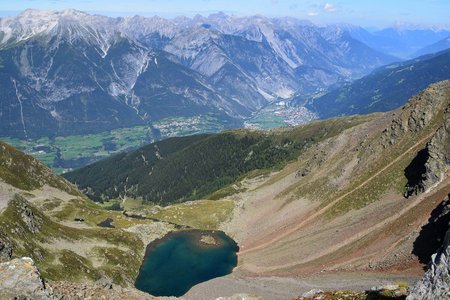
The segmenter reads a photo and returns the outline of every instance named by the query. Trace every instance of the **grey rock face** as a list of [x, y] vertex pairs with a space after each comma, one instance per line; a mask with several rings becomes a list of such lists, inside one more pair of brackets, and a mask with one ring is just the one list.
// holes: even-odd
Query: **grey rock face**
[[450, 231], [448, 231], [445, 238], [443, 246], [438, 252], [433, 255], [428, 270], [423, 277], [411, 290], [410, 294], [407, 298], [407, 300], [444, 299], [450, 299]]
[[444, 177], [446, 172], [450, 171], [450, 106], [449, 106], [446, 113], [444, 126], [439, 129], [434, 136], [428, 145], [427, 145], [429, 156], [428, 160], [425, 165], [426, 171], [424, 179], [422, 183], [424, 191], [434, 187], [432, 186], [441, 181]]
[[36, 216], [34, 214], [31, 208], [28, 206], [26, 201], [24, 199], [24, 201], [20, 203], [19, 209], [21, 213], [21, 216], [23, 221], [26, 225], [29, 230], [33, 233], [35, 233], [39, 232], [42, 224], [42, 220]]
[[0, 240], [0, 261], [7, 260], [9, 260], [11, 257], [13, 249], [12, 245], [6, 240]]
[[[449, 80], [445, 80], [431, 85], [423, 91], [410, 99], [402, 108], [400, 114], [395, 118], [393, 120], [390, 126], [384, 130], [382, 144], [386, 146], [396, 143], [403, 135], [404, 132], [419, 132], [425, 128], [436, 116], [436, 112], [446, 101], [448, 104], [448, 95], [450, 92]], [[447, 109], [446, 120], [446, 128], [448, 128], [450, 122], [449, 117], [449, 109]]]
[[437, 184], [443, 180], [450, 168], [450, 105], [446, 111], [445, 116], [444, 114], [445, 121], [443, 126], [439, 128], [425, 148], [417, 155], [416, 160], [417, 160], [416, 165], [410, 165], [410, 168], [414, 168], [421, 173], [415, 181], [416, 182], [409, 183], [406, 187], [405, 197], [409, 197], [411, 195], [425, 192], [433, 188]]
[[46, 287], [41, 276], [32, 259], [27, 257], [23, 257], [0, 264], [0, 294], [2, 299], [29, 299], [42, 300], [51, 299], [51, 293]]

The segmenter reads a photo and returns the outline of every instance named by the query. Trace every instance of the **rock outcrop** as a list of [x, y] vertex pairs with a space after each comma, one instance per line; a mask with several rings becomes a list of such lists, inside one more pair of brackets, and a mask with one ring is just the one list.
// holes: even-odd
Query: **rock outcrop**
[[13, 248], [10, 242], [5, 239], [6, 240], [0, 240], [0, 262], [9, 260], [11, 258], [12, 254]]
[[21, 258], [17, 258], [5, 263], [0, 263], [0, 294], [2, 299], [25, 299], [42, 300], [51, 299], [51, 291], [46, 286], [41, 276], [32, 259], [28, 257]]
[[[407, 197], [416, 194], [424, 192], [429, 190], [444, 179], [446, 175], [450, 170], [450, 106], [448, 106], [444, 116], [444, 122], [443, 126], [439, 128], [425, 148], [418, 155], [416, 159], [420, 165], [414, 165], [410, 166], [417, 172], [417, 170], [423, 170], [417, 174], [416, 173], [417, 179], [413, 180], [413, 184], [407, 183], [405, 195]], [[422, 158], [418, 156], [423, 153]]]
[[[411, 290], [410, 294], [407, 298], [407, 300], [417, 300], [440, 299], [450, 299], [450, 228], [445, 235], [444, 242], [442, 246], [437, 253], [433, 254], [428, 269], [421, 280], [419, 280]], [[450, 214], [450, 204], [449, 206], [450, 199], [448, 199], [445, 208], [439, 217], [442, 218], [443, 214]], [[450, 224], [446, 224], [449, 229]]]
[[29, 206], [27, 201], [21, 197], [20, 196], [16, 196], [16, 197], [20, 197], [21, 202], [18, 208], [20, 212], [22, 221], [24, 222], [30, 232], [35, 233], [39, 232], [42, 225], [42, 220], [34, 214], [32, 210]]
[[422, 182], [422, 186], [425, 191], [431, 188], [438, 183], [444, 178], [446, 173], [450, 170], [450, 105], [447, 109], [445, 116], [445, 121], [444, 126], [439, 129], [433, 137], [429, 144], [427, 146], [429, 157], [425, 165], [426, 171], [424, 178]]
[[402, 136], [404, 132], [419, 132], [435, 119], [436, 113], [443, 105], [448, 104], [450, 95], [450, 86], [448, 80], [433, 84], [423, 91], [410, 99], [402, 108], [400, 112], [392, 121], [390, 126], [384, 130], [381, 144], [385, 147], [397, 143]]

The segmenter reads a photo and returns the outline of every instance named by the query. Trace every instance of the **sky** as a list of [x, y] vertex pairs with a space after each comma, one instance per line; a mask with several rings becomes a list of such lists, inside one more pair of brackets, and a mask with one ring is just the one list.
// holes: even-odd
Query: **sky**
[[181, 15], [190, 16], [197, 14], [208, 15], [219, 11], [240, 16], [260, 14], [271, 17], [290, 16], [302, 19], [307, 19], [319, 24], [328, 23], [350, 23], [368, 27], [385, 27], [402, 24], [424, 26], [441, 26], [450, 27], [450, 0], [328, 0], [324, 1], [302, 0], [119, 0], [5, 0], [0, 0], [0, 16], [15, 15], [27, 8], [32, 8], [50, 10], [59, 10], [67, 8], [73, 8], [91, 13], [113, 16], [120, 16], [140, 14], [145, 16], [156, 15], [169, 18]]

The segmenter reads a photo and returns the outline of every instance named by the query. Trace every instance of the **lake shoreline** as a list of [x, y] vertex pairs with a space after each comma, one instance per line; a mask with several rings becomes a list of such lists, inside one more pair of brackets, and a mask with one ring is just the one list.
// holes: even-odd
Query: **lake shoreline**
[[164, 236], [149, 243], [146, 248], [144, 257], [141, 264], [138, 275], [135, 281], [135, 287], [140, 290], [155, 296], [181, 296], [194, 286], [202, 282], [218, 277], [224, 276], [232, 273], [237, 265], [237, 254], [239, 247], [236, 242], [222, 231], [216, 230], [195, 230], [170, 231]]

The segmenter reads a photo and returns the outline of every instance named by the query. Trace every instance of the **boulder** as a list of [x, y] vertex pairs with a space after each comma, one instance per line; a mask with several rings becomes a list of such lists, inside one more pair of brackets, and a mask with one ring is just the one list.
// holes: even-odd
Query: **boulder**
[[51, 292], [47, 288], [41, 276], [32, 259], [28, 257], [21, 258], [17, 258], [7, 262], [0, 263], [0, 294], [3, 299], [23, 299], [44, 300], [51, 299]]

